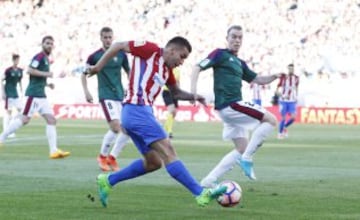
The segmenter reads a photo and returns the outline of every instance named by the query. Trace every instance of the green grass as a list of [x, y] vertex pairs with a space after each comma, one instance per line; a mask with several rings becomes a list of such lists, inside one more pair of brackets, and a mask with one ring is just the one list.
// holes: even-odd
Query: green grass
[[[72, 152], [71, 157], [61, 160], [48, 160], [48, 150], [43, 120], [37, 119], [17, 132], [17, 138], [7, 140], [6, 145], [0, 148], [0, 219], [137, 219], [141, 220], [180, 219], [287, 219], [360, 219], [360, 126], [295, 125], [290, 129], [290, 139], [278, 141], [274, 133], [257, 153], [255, 159], [255, 170], [259, 181], [253, 182], [246, 179], [238, 166], [223, 178], [235, 180], [242, 186], [243, 192], [242, 203], [234, 208], [222, 208], [215, 202], [204, 208], [198, 207], [190, 193], [170, 178], [164, 169], [143, 177], [121, 183], [114, 188], [110, 195], [108, 208], [102, 208], [97, 198], [95, 178], [99, 172], [96, 162], [96, 158], [103, 135], [107, 129], [105, 121], [60, 120], [58, 124], [59, 147]], [[218, 123], [177, 123], [175, 127], [175, 138], [173, 142], [179, 155], [194, 176], [199, 180], [207, 174], [223, 155], [232, 149], [232, 144], [221, 140], [222, 125]], [[121, 154], [120, 165], [125, 166], [140, 156], [131, 143]], [[95, 202], [91, 202], [87, 197], [88, 193], [95, 196]]]

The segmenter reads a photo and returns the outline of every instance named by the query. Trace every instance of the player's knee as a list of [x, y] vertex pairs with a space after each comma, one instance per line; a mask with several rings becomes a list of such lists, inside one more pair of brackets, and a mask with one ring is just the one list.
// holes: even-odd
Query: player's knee
[[269, 112], [268, 111], [265, 115], [264, 120], [263, 118], [263, 122], [267, 122], [271, 124], [272, 126], [276, 127], [277, 125], [277, 121], [276, 116]]
[[118, 120], [114, 120], [109, 123], [110, 128], [114, 133], [118, 133], [122, 131], [121, 125], [120, 124]]

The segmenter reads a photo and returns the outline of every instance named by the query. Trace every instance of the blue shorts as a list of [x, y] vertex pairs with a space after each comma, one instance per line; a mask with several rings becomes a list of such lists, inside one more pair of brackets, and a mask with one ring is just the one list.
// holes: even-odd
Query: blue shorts
[[283, 115], [283, 117], [287, 115], [288, 114], [296, 114], [296, 102], [288, 102], [280, 101], [279, 104], [279, 108], [280, 106], [279, 110], [282, 117]]
[[253, 99], [253, 103], [255, 104], [259, 104], [257, 105], [262, 106], [262, 102], [261, 99]]
[[139, 105], [125, 104], [122, 110], [122, 126], [126, 131], [128, 135], [129, 135], [139, 151], [143, 155], [150, 151], [151, 149], [150, 145], [155, 142], [159, 140], [166, 139], [167, 135], [165, 131], [160, 124], [156, 119], [153, 113], [153, 110], [151, 106], [144, 106]]

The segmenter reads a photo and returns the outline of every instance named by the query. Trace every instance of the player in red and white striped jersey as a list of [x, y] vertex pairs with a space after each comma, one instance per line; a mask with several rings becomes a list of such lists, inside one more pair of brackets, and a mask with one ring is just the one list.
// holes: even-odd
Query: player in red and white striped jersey
[[116, 43], [111, 46], [97, 63], [97, 64], [88, 70], [88, 74], [96, 74], [117, 52], [122, 51], [130, 53], [134, 56], [132, 66], [129, 77], [129, 83], [127, 96], [124, 100], [121, 119], [123, 128], [130, 137], [143, 157], [136, 160], [126, 167], [114, 173], [108, 175], [100, 174], [98, 180], [100, 199], [105, 207], [107, 204], [107, 198], [110, 188], [119, 182], [138, 177], [161, 168], [163, 163], [169, 175], [188, 189], [195, 197], [198, 204], [202, 206], [208, 204], [210, 200], [217, 197], [227, 189], [222, 188], [218, 189], [206, 189], [200, 186], [198, 182], [192, 176], [182, 162], [177, 158], [177, 154], [168, 137], [164, 129], [156, 119], [153, 113], [152, 104], [164, 85], [168, 87], [174, 98], [181, 100], [196, 100], [204, 104], [206, 103], [204, 97], [183, 91], [178, 87], [173, 72], [173, 68], [181, 65], [188, 56], [192, 49], [190, 44], [184, 37], [175, 37], [166, 44], [165, 48], [160, 48], [154, 43], [142, 41], [142, 42], [133, 41]]
[[[295, 121], [296, 113], [296, 107], [298, 92], [299, 81], [299, 77], [294, 74], [294, 65], [289, 63], [288, 68], [288, 74], [281, 74], [277, 88], [276, 93], [279, 94], [279, 109], [281, 116], [281, 120], [279, 124], [279, 131], [278, 138], [281, 139], [287, 136], [287, 128]], [[287, 115], [290, 115], [290, 118], [286, 121]]]

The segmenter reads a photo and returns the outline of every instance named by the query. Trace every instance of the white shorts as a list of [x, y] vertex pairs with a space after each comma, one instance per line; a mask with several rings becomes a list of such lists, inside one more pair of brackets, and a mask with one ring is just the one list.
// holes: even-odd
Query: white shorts
[[122, 102], [120, 101], [111, 100], [107, 99], [105, 99], [100, 101], [100, 104], [102, 108], [104, 115], [107, 121], [109, 122], [113, 120], [119, 120], [121, 124], [121, 120]]
[[5, 103], [5, 109], [8, 110], [13, 110], [11, 109], [16, 108], [19, 112], [22, 108], [22, 100], [19, 98], [6, 98]]
[[266, 109], [256, 104], [251, 103], [243, 101], [238, 101], [240, 102], [235, 102], [231, 104], [227, 107], [219, 111], [219, 115], [222, 120], [224, 125], [223, 132], [223, 140], [229, 140], [242, 137], [247, 138], [248, 136], [248, 132], [258, 126], [263, 118], [266, 111]]
[[49, 114], [54, 115], [54, 114], [53, 110], [48, 101], [47, 98], [31, 97], [27, 97], [23, 111], [23, 115], [27, 115], [25, 116], [32, 117], [37, 111], [40, 115]]

